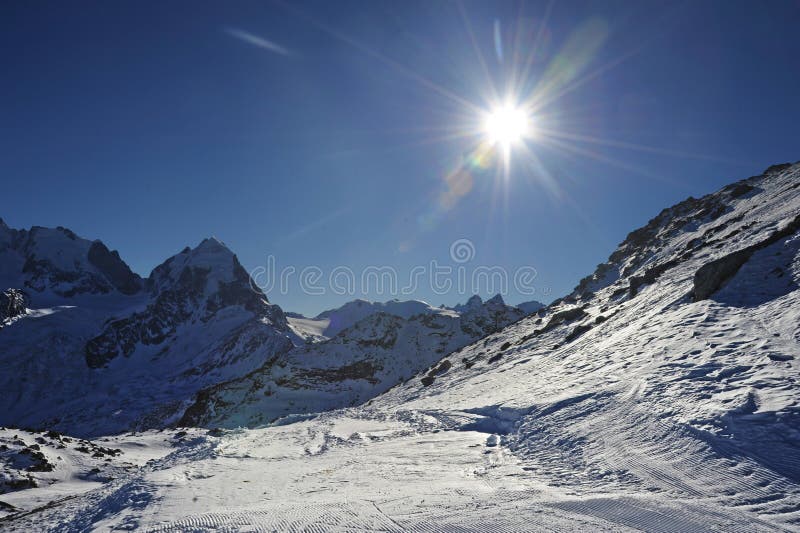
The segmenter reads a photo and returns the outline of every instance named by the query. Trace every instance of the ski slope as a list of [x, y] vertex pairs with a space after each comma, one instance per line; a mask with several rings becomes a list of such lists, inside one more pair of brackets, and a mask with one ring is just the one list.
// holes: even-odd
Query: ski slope
[[[8, 514], [0, 526], [10, 531], [67, 531], [137, 529], [147, 531], [465, 531], [586, 531], [800, 531], [800, 394], [798, 365], [800, 333], [800, 165], [778, 167], [700, 199], [690, 199], [662, 212], [646, 226], [630, 234], [617, 250], [569, 295], [543, 310], [456, 351], [411, 379], [360, 406], [319, 414], [295, 413], [270, 426], [213, 431], [191, 430], [165, 455], [121, 474], [113, 480], [28, 514]], [[19, 507], [40, 488], [14, 493]], [[697, 272], [709, 272], [715, 288], [708, 293], [708, 280]]]

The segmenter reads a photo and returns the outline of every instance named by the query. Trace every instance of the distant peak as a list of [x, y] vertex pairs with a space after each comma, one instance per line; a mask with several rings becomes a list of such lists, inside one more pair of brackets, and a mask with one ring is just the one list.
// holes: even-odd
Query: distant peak
[[225, 251], [231, 253], [227, 246], [223, 242], [219, 240], [215, 237], [210, 237], [203, 239], [195, 249], [197, 251]]
[[488, 304], [496, 304], [505, 305], [504, 299], [502, 298], [501, 294], [498, 293], [493, 297], [485, 302]]
[[204, 264], [209, 262], [213, 264], [223, 260], [226, 264], [231, 257], [234, 257], [234, 253], [221, 241], [213, 237], [203, 239], [194, 249], [188, 247], [181, 252], [181, 255], [186, 255], [189, 262], [192, 263]]
[[483, 302], [482, 298], [478, 295], [473, 295], [467, 300], [466, 305], [467, 306], [471, 307], [481, 305]]

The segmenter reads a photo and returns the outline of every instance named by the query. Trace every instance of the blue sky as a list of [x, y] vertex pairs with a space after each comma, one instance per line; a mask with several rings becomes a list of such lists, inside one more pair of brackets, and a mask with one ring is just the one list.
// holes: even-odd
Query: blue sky
[[[65, 225], [87, 238], [101, 238], [143, 276], [170, 255], [211, 235], [225, 241], [249, 270], [264, 265], [271, 253], [279, 268], [317, 266], [326, 276], [339, 265], [360, 273], [366, 265], [393, 266], [404, 281], [415, 265], [454, 265], [449, 248], [456, 239], [470, 239], [476, 256], [463, 266], [535, 267], [535, 295], [509, 293], [506, 300], [551, 299], [567, 292], [629, 233], [667, 206], [759, 172], [770, 164], [800, 159], [797, 119], [800, 115], [800, 42], [793, 35], [800, 20], [799, 2], [429, 2], [123, 2], [5, 2], [0, 9], [0, 59], [4, 82], [0, 86], [0, 216], [12, 227]], [[532, 58], [527, 84], [517, 92], [521, 100], [535, 94], [544, 103], [531, 118], [546, 131], [512, 150], [510, 171], [504, 177], [495, 159], [482, 167], [464, 166], [482, 139], [469, 129], [492, 104], [491, 87], [502, 97], [527, 56]], [[270, 293], [270, 299], [286, 309], [312, 314], [354, 297], [348, 294], [305, 295], [295, 279], [288, 294]], [[465, 300], [455, 289], [442, 296], [423, 283], [413, 296], [438, 304]], [[362, 298], [387, 299], [394, 295], [359, 294]]]

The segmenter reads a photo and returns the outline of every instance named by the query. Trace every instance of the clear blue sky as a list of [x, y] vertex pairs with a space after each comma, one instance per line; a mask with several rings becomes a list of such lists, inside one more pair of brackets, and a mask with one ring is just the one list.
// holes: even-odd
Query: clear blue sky
[[[0, 8], [0, 202], [0, 216], [13, 227], [65, 225], [87, 238], [101, 238], [143, 276], [167, 257], [211, 234], [224, 241], [250, 270], [274, 254], [280, 267], [318, 265], [326, 275], [336, 266], [392, 265], [402, 274], [433, 259], [448, 265], [450, 243], [464, 237], [475, 243], [476, 258], [466, 265], [535, 266], [539, 299], [549, 300], [568, 291], [630, 232], [668, 205], [757, 173], [770, 164], [800, 159], [799, 2], [623, 1], [593, 2], [418, 2], [198, 2], [4, 2]], [[468, 158], [480, 138], [456, 135], [478, 116], [464, 101], [480, 108], [490, 105], [490, 85], [502, 94], [526, 57], [532, 57], [527, 86], [519, 94], [553, 97], [535, 116], [557, 137], [527, 139], [528, 152], [514, 148], [508, 179], [496, 177], [495, 167], [465, 169], [472, 186], [457, 182], [448, 198], [446, 178]], [[268, 295], [285, 309], [313, 313], [352, 298], [331, 293], [309, 297], [292, 283], [290, 293]], [[438, 304], [465, 300], [456, 290], [440, 297], [424, 286], [414, 296]], [[512, 292], [509, 301], [530, 299]]]

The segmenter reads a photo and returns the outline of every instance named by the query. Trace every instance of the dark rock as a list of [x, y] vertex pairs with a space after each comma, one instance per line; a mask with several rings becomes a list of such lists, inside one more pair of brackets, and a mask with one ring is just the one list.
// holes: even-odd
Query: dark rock
[[727, 255], [704, 265], [695, 273], [693, 293], [694, 301], [699, 301], [707, 298], [722, 287], [725, 282], [736, 274], [741, 266], [752, 256], [753, 251], [745, 249]]
[[142, 288], [142, 281], [140, 277], [131, 271], [127, 264], [121, 259], [117, 251], [110, 251], [101, 241], [97, 240], [91, 244], [88, 253], [88, 259], [90, 263], [100, 271], [117, 290], [124, 294], [130, 295], [139, 292]]
[[489, 364], [493, 363], [501, 359], [503, 355], [504, 354], [500, 353], [493, 356], [488, 359], [487, 362]]
[[632, 276], [629, 280], [629, 291], [631, 296], [635, 296], [641, 286], [654, 283], [659, 277], [668, 270], [678, 265], [681, 262], [675, 259], [647, 268], [643, 274], [638, 276]]
[[20, 316], [26, 313], [26, 309], [29, 302], [27, 295], [22, 290], [10, 288], [0, 293], [0, 327], [2, 327], [2, 322], [15, 317]]
[[591, 329], [593, 325], [586, 324], [582, 324], [584, 325], [579, 325], [574, 328], [565, 338], [565, 342], [570, 342], [576, 339], [583, 334]]
[[548, 323], [541, 329], [533, 331], [533, 335], [539, 335], [551, 330], [560, 325], [583, 317], [587, 314], [583, 308], [575, 307], [553, 314]]
[[785, 170], [789, 168], [794, 164], [790, 163], [784, 163], [782, 164], [778, 164], [772, 165], [765, 170], [763, 174], [767, 174], [776, 173]]
[[448, 371], [452, 367], [452, 363], [447, 359], [443, 359], [439, 364], [434, 370], [435, 374], [437, 375], [442, 374]]
[[798, 215], [785, 227], [774, 232], [768, 237], [760, 242], [738, 251], [733, 252], [704, 265], [695, 273], [693, 290], [692, 294], [695, 302], [708, 298], [717, 291], [731, 278], [736, 274], [743, 264], [747, 262], [755, 252], [773, 244], [784, 238], [794, 234], [800, 229], [800, 215]]
[[755, 189], [754, 187], [746, 183], [738, 183], [733, 186], [730, 191], [730, 195], [735, 198], [741, 197]]

